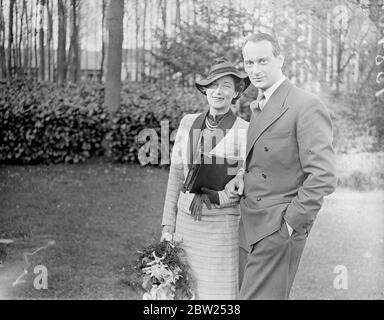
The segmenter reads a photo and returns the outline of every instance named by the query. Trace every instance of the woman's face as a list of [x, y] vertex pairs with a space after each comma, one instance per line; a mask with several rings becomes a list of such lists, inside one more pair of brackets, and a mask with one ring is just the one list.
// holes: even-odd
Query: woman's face
[[237, 94], [235, 88], [235, 82], [232, 76], [224, 76], [211, 83], [206, 89], [206, 93], [209, 104], [217, 113], [226, 112], [230, 106], [233, 98], [235, 98]]

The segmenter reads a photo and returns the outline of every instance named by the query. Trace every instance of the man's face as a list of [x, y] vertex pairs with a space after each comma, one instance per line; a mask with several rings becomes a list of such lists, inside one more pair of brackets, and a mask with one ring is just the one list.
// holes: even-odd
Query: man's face
[[273, 48], [271, 43], [266, 40], [255, 42], [247, 42], [243, 49], [244, 68], [254, 86], [263, 90], [266, 90], [279, 80], [282, 75], [281, 69], [284, 61], [284, 58], [280, 55], [276, 57], [273, 54]]

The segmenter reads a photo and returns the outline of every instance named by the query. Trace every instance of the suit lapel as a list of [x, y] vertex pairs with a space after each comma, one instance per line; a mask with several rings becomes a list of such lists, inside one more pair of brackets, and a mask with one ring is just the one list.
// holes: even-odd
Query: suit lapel
[[287, 111], [288, 107], [284, 102], [290, 90], [293, 86], [289, 80], [285, 80], [276, 90], [272, 95], [266, 104], [263, 110], [257, 117], [258, 118], [251, 119], [251, 123], [247, 137], [246, 157], [248, 157], [250, 151], [255, 143], [266, 129], [276, 121]]

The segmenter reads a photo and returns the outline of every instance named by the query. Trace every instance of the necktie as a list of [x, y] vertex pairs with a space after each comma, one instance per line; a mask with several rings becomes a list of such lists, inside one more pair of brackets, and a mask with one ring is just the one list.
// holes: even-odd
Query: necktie
[[261, 107], [262, 107], [265, 100], [264, 91], [263, 93], [260, 89], [259, 92], [257, 99], [251, 103], [251, 109], [255, 117], [257, 117], [261, 111]]
[[252, 112], [250, 120], [250, 122], [247, 134], [247, 140], [248, 142], [256, 124], [256, 119], [259, 115], [261, 111], [260, 105], [265, 99], [264, 93], [260, 90], [259, 91], [258, 96], [256, 100], [251, 103], [250, 107]]

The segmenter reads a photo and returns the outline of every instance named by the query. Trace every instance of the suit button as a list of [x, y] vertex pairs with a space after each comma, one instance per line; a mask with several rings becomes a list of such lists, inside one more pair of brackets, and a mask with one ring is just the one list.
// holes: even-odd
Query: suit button
[[268, 152], [269, 151], [268, 147], [264, 147], [265, 152]]
[[257, 201], [261, 201], [261, 198], [260, 197], [255, 200]]
[[266, 174], [263, 173], [262, 176], [265, 180], [267, 178]]

